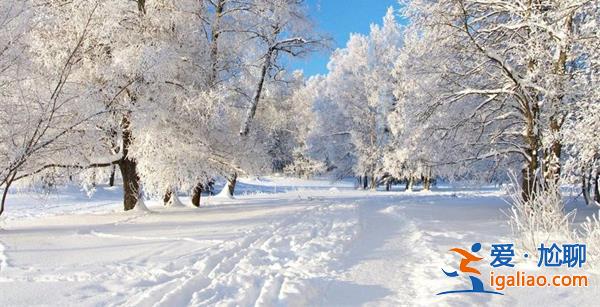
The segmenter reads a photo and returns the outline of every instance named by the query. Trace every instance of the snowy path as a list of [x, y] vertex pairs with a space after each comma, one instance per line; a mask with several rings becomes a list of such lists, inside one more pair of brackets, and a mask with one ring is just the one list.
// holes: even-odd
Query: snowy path
[[62, 305], [80, 304], [84, 305], [137, 306], [193, 306], [218, 305], [271, 306], [275, 304], [292, 305], [306, 305], [315, 299], [330, 274], [329, 268], [359, 231], [355, 204], [333, 203], [323, 198], [306, 196], [302, 193], [295, 192], [286, 194], [286, 199], [260, 196], [228, 201], [220, 205], [198, 209], [165, 209], [153, 204], [154, 213], [93, 213], [70, 215], [42, 215], [21, 220], [11, 220], [2, 232], [0, 254], [1, 306], [27, 305], [45, 302]]
[[[489, 253], [490, 244], [514, 242], [503, 211], [507, 210], [507, 205], [499, 196], [499, 192], [481, 191], [464, 192], [410, 193], [378, 193], [356, 196], [361, 232], [345, 256], [337, 262], [337, 277], [332, 281], [318, 304], [322, 306], [557, 306], [589, 306], [596, 296], [600, 288], [593, 281], [590, 288], [512, 288], [504, 290], [505, 296], [492, 296], [483, 294], [436, 296], [438, 292], [469, 287], [469, 281], [462, 277], [452, 279], [443, 275], [441, 269], [457, 267], [459, 259], [448, 251], [452, 248], [458, 247], [467, 248], [472, 243], [481, 242]], [[536, 271], [535, 265], [517, 261], [521, 269]], [[483, 276], [489, 276], [489, 265], [479, 264]], [[567, 274], [590, 273], [590, 270], [562, 271]], [[598, 274], [589, 274], [592, 280], [597, 279]], [[548, 273], [537, 271], [538, 275]]]
[[309, 294], [313, 291], [310, 278], [326, 273], [325, 263], [333, 259], [343, 251], [344, 241], [349, 241], [355, 233], [353, 218], [345, 219], [343, 214], [352, 214], [353, 207], [323, 204], [309, 206], [281, 220], [258, 226], [245, 233], [241, 240], [223, 242], [193, 255], [196, 260], [189, 259], [190, 265], [178, 269], [175, 277], [168, 281], [142, 290], [126, 301], [118, 304], [148, 306], [155, 302], [157, 306], [205, 305], [216, 304], [271, 305], [277, 302], [281, 303], [292, 302], [299, 303], [310, 298]]
[[385, 303], [396, 306], [398, 302], [408, 302], [410, 298], [415, 296], [415, 288], [410, 278], [411, 264], [405, 261], [417, 258], [411, 249], [415, 242], [413, 225], [407, 220], [397, 215], [389, 215], [385, 210], [386, 206], [378, 204], [362, 204], [359, 210], [362, 232], [346, 257], [340, 268], [342, 272], [339, 279], [331, 283], [324, 296], [323, 305], [361, 305], [367, 303], [378, 305]]
[[135, 212], [127, 213], [118, 212], [118, 203], [111, 202], [115, 195], [103, 195], [86, 202], [68, 195], [44, 205], [43, 213], [31, 201], [25, 202], [18, 218], [10, 216], [0, 234], [0, 306], [61, 305], [96, 306], [392, 306], [537, 305], [557, 302], [585, 304], [597, 287], [586, 289], [538, 289], [539, 295], [531, 296], [528, 289], [512, 289], [503, 297], [477, 296], [435, 296], [437, 292], [464, 287], [465, 280], [444, 278], [440, 268], [456, 266], [457, 259], [447, 251], [454, 247], [463, 247], [474, 242], [490, 243], [510, 240], [506, 217], [499, 211], [506, 208], [497, 191], [439, 191], [431, 193], [379, 192], [356, 191], [346, 186], [334, 188], [321, 183], [317, 186], [292, 189], [288, 186], [285, 193], [269, 193], [239, 196], [236, 200], [208, 200], [209, 206], [201, 208], [163, 208], [157, 203], [149, 202], [152, 213]]
[[[340, 261], [339, 276], [328, 288], [321, 304], [325, 306], [379, 306], [450, 305], [463, 305], [470, 302], [476, 304], [484, 303], [488, 300], [457, 299], [436, 297], [436, 293], [452, 287], [452, 281], [446, 281], [440, 274], [442, 266], [451, 264], [453, 260], [447, 252], [457, 242], [461, 242], [465, 239], [481, 240], [486, 238], [475, 237], [464, 224], [464, 219], [460, 218], [453, 224], [452, 210], [462, 212], [480, 207], [476, 201], [470, 205], [461, 200], [456, 208], [449, 208], [448, 195], [431, 195], [415, 193], [389, 193], [363, 196], [359, 204], [359, 212], [362, 229], [361, 233], [346, 257]], [[502, 221], [496, 216], [485, 217], [489, 213], [494, 211], [489, 207], [480, 210], [484, 212], [484, 222], [502, 228]], [[485, 203], [500, 214], [499, 208], [505, 206], [495, 195], [491, 199], [486, 199]], [[440, 221], [439, 210], [447, 211], [448, 221]], [[478, 224], [473, 231], [477, 231], [482, 222], [476, 219], [474, 223]], [[500, 232], [509, 230], [505, 228]]]

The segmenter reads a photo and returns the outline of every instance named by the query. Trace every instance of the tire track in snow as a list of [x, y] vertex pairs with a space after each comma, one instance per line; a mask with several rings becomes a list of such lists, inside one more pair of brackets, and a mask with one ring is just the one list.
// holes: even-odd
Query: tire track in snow
[[[444, 278], [441, 268], [457, 265], [455, 257], [446, 251], [451, 247], [436, 245], [438, 237], [462, 239], [464, 235], [460, 233], [432, 231], [429, 226], [418, 220], [412, 218], [404, 212], [404, 206], [362, 203], [360, 207], [360, 219], [365, 225], [355, 249], [350, 250], [350, 256], [341, 263], [351, 264], [344, 268], [338, 280], [334, 281], [329, 285], [321, 305], [328, 306], [450, 306], [478, 305], [472, 298], [439, 296], [435, 294], [455, 287], [463, 281]], [[347, 283], [352, 283], [363, 289], [348, 294], [347, 292]]]
[[113, 234], [92, 230], [90, 234], [99, 238], [109, 238], [124, 239], [144, 241], [170, 241], [168, 242], [177, 241], [184, 241], [193, 243], [204, 244], [211, 242], [218, 243], [222, 242], [222, 240], [197, 240], [192, 238], [184, 237], [159, 237], [161, 236], [153, 237], [135, 236], [125, 235], [121, 235]]
[[[345, 258], [340, 261], [338, 271], [338, 276], [328, 284], [322, 299], [318, 304], [326, 306], [402, 306], [411, 305], [407, 302], [415, 302], [421, 296], [423, 289], [427, 291], [428, 287], [427, 283], [431, 283], [434, 257], [435, 252], [426, 243], [422, 238], [423, 234], [412, 221], [403, 214], [401, 207], [382, 203], [360, 202], [359, 207], [359, 218], [361, 222], [361, 233]], [[348, 283], [357, 289], [348, 293]]]
[[[403, 261], [410, 264], [405, 271], [408, 282], [406, 288], [400, 288], [404, 291], [399, 291], [403, 304], [410, 302], [415, 305], [428, 306], [444, 306], [449, 304], [464, 305], [460, 302], [463, 298], [451, 302], [446, 298], [434, 294], [452, 287], [455, 280], [450, 280], [441, 275], [441, 269], [452, 263], [452, 255], [445, 253], [447, 251], [436, 246], [432, 240], [432, 236], [437, 235], [419, 223], [409, 219], [403, 211], [403, 207], [391, 206], [382, 211], [404, 221], [403, 233], [405, 233], [404, 244], [407, 248]], [[445, 233], [438, 233], [442, 236], [448, 236], [451, 234]], [[405, 300], [408, 296], [409, 300]]]
[[[218, 304], [234, 304], [249, 305], [299, 304], [303, 301], [309, 303], [309, 297], [317, 295], [319, 285], [312, 285], [310, 280], [322, 278], [330, 273], [328, 263], [336, 259], [345, 249], [346, 243], [355, 236], [357, 223], [354, 205], [337, 205], [328, 204], [313, 206], [302, 212], [286, 219], [277, 225], [268, 227], [259, 239], [250, 244], [247, 250], [236, 254], [231, 260], [215, 268], [216, 273], [208, 277], [214, 277], [211, 287], [195, 293], [192, 305]], [[236, 293], [227, 293], [232, 286], [244, 289]]]
[[6, 252], [7, 249], [5, 245], [0, 241], [0, 282], [12, 282], [15, 280], [12, 278], [8, 277], [7, 272], [10, 266], [9, 265], [9, 258]]
[[8, 258], [5, 252], [6, 250], [6, 248], [4, 244], [0, 241], [0, 274], [3, 274], [6, 270], [8, 267]]
[[[290, 223], [290, 217], [283, 222], [277, 223], [270, 225], [258, 227], [250, 231], [247, 231], [242, 240], [233, 242], [226, 242], [209, 250], [203, 258], [195, 264], [196, 272], [180, 279], [180, 283], [174, 288], [166, 293], [154, 306], [161, 306], [200, 305], [215, 304], [225, 299], [229, 293], [222, 291], [223, 275], [232, 274], [238, 267], [243, 258], [260, 244], [266, 241], [270, 235], [277, 232], [278, 229]], [[258, 292], [254, 289], [245, 288], [244, 291], [247, 297], [243, 298], [245, 304], [250, 304], [253, 296], [258, 297]], [[242, 305], [241, 298], [237, 298], [237, 303]], [[297, 218], [297, 213], [293, 218]]]
[[190, 255], [187, 260], [197, 259], [188, 265], [179, 266], [166, 280], [128, 294], [128, 298], [116, 305], [143, 306], [172, 306], [189, 305], [194, 306], [219, 304], [250, 305], [265, 305], [297, 303], [308, 294], [316, 295], [319, 291], [311, 283], [310, 279], [322, 277], [328, 274], [327, 263], [332, 261], [344, 251], [347, 244], [356, 234], [357, 228], [355, 205], [315, 204], [279, 221], [254, 228], [247, 232], [241, 240], [224, 242], [216, 246], [201, 250], [197, 253]]

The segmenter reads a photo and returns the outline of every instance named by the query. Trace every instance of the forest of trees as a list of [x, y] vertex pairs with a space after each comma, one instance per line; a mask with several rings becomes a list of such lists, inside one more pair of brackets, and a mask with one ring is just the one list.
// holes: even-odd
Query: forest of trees
[[523, 199], [527, 200], [552, 182], [579, 184], [586, 201], [600, 203], [598, 184], [600, 169], [600, 36], [598, 24], [599, 6], [597, 1], [480, 1], [457, 0], [437, 1], [401, 1], [400, 17], [409, 25], [401, 26], [390, 8], [381, 26], [373, 26], [369, 35], [352, 35], [345, 48], [334, 52], [329, 63], [329, 74], [308, 79], [305, 89], [313, 102], [317, 128], [309, 133], [307, 154], [314, 159], [331, 163], [342, 176], [363, 176], [363, 184], [373, 188], [385, 178], [403, 179], [409, 188], [419, 179], [427, 190], [434, 178], [504, 182], [518, 176]]
[[369, 35], [352, 34], [345, 48], [334, 51], [328, 64], [329, 74], [309, 77], [285, 67], [291, 59], [329, 48], [328, 37], [316, 30], [303, 0], [0, 0], [0, 185], [3, 191], [0, 211], [2, 215], [10, 187], [35, 184], [54, 185], [76, 182], [91, 190], [96, 183], [123, 180], [125, 210], [133, 209], [143, 195], [172, 201], [178, 192], [190, 193], [194, 205], [199, 206], [201, 193], [213, 178], [227, 179], [226, 189], [233, 195], [237, 177], [282, 172], [299, 176], [328, 175], [334, 178], [357, 177], [361, 187], [373, 189], [382, 184], [402, 181], [408, 190], [419, 181], [428, 190], [435, 179], [507, 182], [511, 174], [518, 177], [522, 199], [528, 200], [553, 183], [578, 184], [587, 203], [600, 203], [599, 181], [600, 173], [600, 6], [596, 0], [551, 1], [547, 0], [400, 0], [400, 10], [389, 9], [381, 25], [372, 25]]

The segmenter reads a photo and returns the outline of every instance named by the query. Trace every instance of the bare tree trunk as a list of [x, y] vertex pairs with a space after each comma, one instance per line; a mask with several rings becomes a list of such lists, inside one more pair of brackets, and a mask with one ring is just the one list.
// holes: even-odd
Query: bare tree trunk
[[198, 183], [192, 192], [192, 204], [196, 207], [200, 207], [201, 196], [202, 190], [203, 192], [203, 187], [202, 183]]
[[169, 201], [171, 200], [173, 192], [172, 193], [172, 189], [168, 188], [170, 189], [167, 189], [163, 197], [163, 200], [164, 206], [167, 206]]
[[138, 6], [138, 10], [141, 14], [145, 14], [146, 13], [145, 4], [145, 0], [137, 0]]
[[406, 178], [405, 191], [408, 191], [410, 186], [410, 178]]
[[425, 174], [423, 179], [424, 187], [424, 191], [429, 191], [431, 190], [432, 180], [433, 171], [432, 173], [432, 167], [427, 167], [426, 170], [427, 168], [426, 174]]
[[123, 178], [124, 200], [124, 210], [126, 211], [130, 210], [134, 208], [138, 200], [140, 191], [139, 186], [139, 177], [136, 170], [136, 162], [135, 162], [127, 158], [120, 162], [119, 163], [119, 167]]
[[424, 190], [425, 191], [430, 191], [431, 185], [431, 178], [428, 176], [424, 176], [423, 180]]
[[257, 107], [261, 97], [267, 73], [271, 65], [272, 56], [273, 50], [269, 49], [265, 56], [264, 62], [261, 71], [258, 83], [254, 95], [252, 99], [251, 106], [247, 113], [243, 124], [240, 130], [240, 135], [245, 136], [249, 133], [250, 128], [250, 124], [254, 117], [256, 112]]
[[599, 188], [600, 180], [600, 170], [597, 170], [597, 172], [594, 181], [594, 199], [597, 204], [600, 204], [600, 186]]
[[17, 173], [15, 170], [12, 174], [9, 173], [7, 177], [7, 179], [5, 183], [5, 187], [2, 194], [2, 198], [0, 204], [0, 215], [1, 217], [5, 209], [5, 204], [8, 192], [10, 188]]
[[[522, 112], [524, 117], [525, 127], [524, 142], [527, 146], [525, 160], [525, 165], [522, 171], [521, 194], [523, 201], [528, 202], [535, 194], [536, 175], [539, 165], [540, 143], [539, 130], [540, 132], [539, 123], [540, 106], [538, 99], [533, 99], [525, 98], [528, 96], [524, 94], [519, 96], [521, 104], [523, 105]], [[534, 70], [536, 65], [534, 59], [529, 59], [528, 64], [528, 70]]]
[[5, 203], [8, 191], [10, 187], [11, 186], [7, 185], [6, 186], [4, 190], [2, 195], [2, 199], [0, 205], [0, 215], [1, 217], [3, 213], [5, 208]]
[[112, 166], [111, 167], [111, 173], [109, 179], [109, 186], [112, 187], [114, 186], [115, 182], [115, 176], [116, 170], [114, 165]]
[[411, 191], [413, 190], [414, 182], [414, 177], [410, 176], [412, 177], [409, 177], [407, 187], [406, 191], [407, 189], [407, 191]]
[[525, 202], [529, 201], [533, 196], [535, 180], [535, 170], [532, 169], [531, 166], [529, 166], [522, 169], [521, 189], [522, 193], [522, 197]]
[[587, 179], [589, 177], [588, 176], [587, 172], [583, 172], [585, 173], [582, 176], [582, 194], [586, 205], [590, 205], [591, 201], [591, 199], [589, 193], [590, 184]]
[[[544, 172], [545, 178], [548, 183], [551, 181], [557, 183], [560, 177], [561, 173], [561, 166], [560, 159], [562, 152], [562, 144], [560, 140], [553, 140], [549, 150], [546, 151], [544, 159]], [[560, 129], [560, 126], [556, 119], [552, 118], [550, 124], [552, 133], [558, 133]]]
[[212, 87], [216, 84], [218, 69], [218, 60], [219, 46], [218, 42], [221, 32], [221, 20], [223, 15], [225, 0], [218, 0], [216, 4], [215, 11], [215, 19], [212, 26], [211, 31], [212, 36], [211, 40], [210, 49], [210, 60], [211, 70], [208, 82], [210, 87]]
[[371, 178], [371, 182], [370, 187], [371, 190], [376, 190], [377, 188], [377, 179], [373, 173], [370, 178]]
[[363, 188], [365, 191], [368, 187], [368, 176], [365, 174], [363, 177]]
[[123, 179], [124, 199], [124, 210], [127, 211], [134, 208], [140, 195], [140, 190], [139, 177], [136, 168], [137, 164], [134, 160], [129, 158], [128, 151], [132, 141], [132, 137], [129, 119], [129, 115], [124, 115], [122, 122], [122, 136], [123, 140], [122, 149], [123, 157], [118, 163], [119, 168]]
[[[561, 173], [561, 165], [560, 160], [563, 146], [559, 137], [556, 137], [560, 132], [566, 116], [560, 109], [563, 104], [564, 94], [560, 94], [552, 99], [551, 100], [552, 113], [550, 117], [550, 132], [553, 137], [553, 139], [550, 147], [544, 158], [545, 175], [547, 182], [558, 183]], [[567, 64], [568, 56], [567, 45], [560, 46], [558, 61], [555, 64], [554, 71], [555, 75], [566, 77], [568, 73], [567, 70]], [[572, 27], [574, 12], [572, 11], [566, 16], [565, 21], [564, 28], [568, 34], [572, 33], [573, 25]], [[567, 78], [558, 78], [557, 88], [564, 89], [566, 85], [564, 80]]]
[[535, 131], [536, 120], [538, 111], [537, 105], [533, 107], [532, 114], [528, 117], [527, 134], [524, 140], [528, 143], [528, 148], [526, 165], [522, 170], [522, 180], [521, 185], [522, 197], [525, 202], [529, 201], [535, 194], [536, 175], [539, 165], [538, 157], [539, 151], [539, 138]]
[[234, 196], [235, 187], [237, 182], [237, 173], [233, 173], [231, 177], [227, 178], [227, 187], [229, 195], [232, 197]]
[[[130, 114], [124, 114], [121, 123], [122, 135], [122, 157], [118, 164], [123, 181], [124, 199], [124, 211], [132, 210], [136, 205], [140, 196], [140, 179], [137, 170], [137, 164], [135, 160], [131, 159], [128, 155], [129, 148], [132, 142], [132, 135], [130, 119]], [[137, 0], [139, 14], [146, 14], [145, 5], [145, 0]], [[135, 102], [135, 97], [133, 96], [127, 91], [133, 103]]]

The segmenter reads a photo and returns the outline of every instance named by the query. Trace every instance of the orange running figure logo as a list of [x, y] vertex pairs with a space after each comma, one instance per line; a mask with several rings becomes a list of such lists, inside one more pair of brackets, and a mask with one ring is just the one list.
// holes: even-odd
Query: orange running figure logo
[[[464, 249], [458, 248], [454, 248], [449, 251], [451, 251], [458, 254], [462, 256], [459, 267], [460, 272], [468, 274], [472, 284], [472, 288], [464, 290], [454, 290], [441, 292], [436, 295], [439, 295], [461, 293], [481, 293], [496, 294], [503, 295], [503, 293], [492, 291], [486, 290], [480, 278], [472, 275], [481, 275], [481, 273], [478, 269], [468, 266], [472, 263], [478, 262], [484, 259], [474, 254], [472, 254], [481, 251], [481, 243], [476, 243], [471, 246], [471, 252]], [[458, 271], [447, 272], [443, 268], [442, 270], [447, 277], [458, 277], [459, 275]]]

